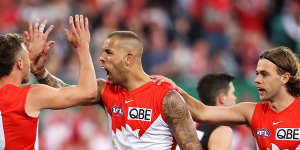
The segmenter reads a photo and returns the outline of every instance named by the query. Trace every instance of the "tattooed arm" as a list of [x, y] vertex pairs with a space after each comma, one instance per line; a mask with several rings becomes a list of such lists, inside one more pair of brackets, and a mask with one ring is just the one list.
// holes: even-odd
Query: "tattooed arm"
[[60, 79], [56, 77], [47, 71], [48, 70], [44, 68], [38, 73], [34, 73], [35, 76], [39, 83], [48, 85], [55, 88], [58, 88], [70, 86], [71, 85], [69, 85], [65, 83]]
[[[60, 79], [48, 72], [46, 68], [43, 68], [42, 71], [41, 70], [39, 74], [34, 74], [39, 83], [48, 85], [55, 88], [58, 88], [72, 86], [70, 85], [65, 83]], [[86, 105], [101, 104], [99, 105], [103, 106], [101, 97], [104, 91], [104, 89], [106, 85], [106, 81], [104, 79], [100, 78], [98, 78], [97, 81], [97, 101], [96, 101], [92, 103], [84, 103], [81, 105]]]
[[176, 91], [173, 90], [168, 92], [164, 99], [163, 106], [163, 112], [165, 116], [168, 125], [170, 129], [178, 144], [182, 150], [198, 150], [202, 149], [201, 146], [200, 142], [197, 137], [196, 130], [194, 126], [194, 124], [191, 118], [191, 116], [183, 99]]

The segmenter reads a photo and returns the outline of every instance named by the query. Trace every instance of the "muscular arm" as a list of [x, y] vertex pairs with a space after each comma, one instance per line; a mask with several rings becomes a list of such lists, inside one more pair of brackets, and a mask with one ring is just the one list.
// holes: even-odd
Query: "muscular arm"
[[202, 149], [200, 143], [200, 142], [197, 137], [196, 130], [195, 128], [189, 112], [181, 96], [175, 91], [169, 91], [165, 97], [164, 99], [163, 106], [163, 112], [166, 119], [168, 125], [172, 133], [181, 149], [186, 150], [197, 150]]
[[[48, 85], [49, 86], [56, 88], [68, 87], [72, 85], [70, 85], [65, 83], [60, 79], [48, 72], [45, 68], [45, 71], [47, 71], [47, 74], [45, 78], [42, 78], [43, 75], [35, 74], [35, 76], [37, 79], [39, 83]], [[82, 105], [91, 105], [101, 103], [102, 101], [101, 97], [105, 87], [106, 83], [105, 79], [99, 78], [97, 80], [97, 100], [95, 101], [91, 101], [86, 103], [82, 103]]]
[[[44, 73], [38, 74], [34, 74], [39, 83], [48, 85], [49, 86], [56, 88], [58, 88], [70, 86], [71, 85], [69, 85], [65, 83], [60, 79], [56, 77], [50, 73], [45, 69], [43, 70], [45, 71], [41, 71]], [[43, 77], [44, 76], [46, 77]]]
[[219, 149], [226, 150], [230, 150], [232, 142], [232, 138], [233, 134], [232, 129], [228, 126], [221, 126], [217, 128], [211, 133], [211, 134], [209, 138], [208, 145], [208, 149], [211, 150], [221, 150]]
[[181, 89], [179, 92], [183, 97], [187, 104], [188, 108], [190, 111], [194, 120], [201, 123], [218, 124], [226, 125], [237, 124], [250, 124], [251, 122], [252, 115], [254, 111], [255, 105], [255, 103], [241, 103], [231, 106], [207, 106], [198, 100], [194, 98]]

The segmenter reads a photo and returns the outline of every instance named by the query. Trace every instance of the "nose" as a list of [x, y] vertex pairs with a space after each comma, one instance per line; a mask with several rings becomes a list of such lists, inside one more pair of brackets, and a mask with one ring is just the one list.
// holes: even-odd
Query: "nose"
[[103, 54], [98, 58], [98, 62], [99, 61], [103, 64], [105, 60], [104, 58], [104, 54]]
[[257, 77], [255, 79], [255, 83], [257, 84], [261, 83], [261, 78], [258, 74]]

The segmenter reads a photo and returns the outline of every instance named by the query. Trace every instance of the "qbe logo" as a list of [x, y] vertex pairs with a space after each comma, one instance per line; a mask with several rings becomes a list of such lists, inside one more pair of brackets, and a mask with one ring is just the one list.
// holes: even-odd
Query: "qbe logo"
[[129, 107], [128, 110], [128, 120], [138, 120], [147, 121], [151, 121], [152, 115], [152, 109], [143, 108]]
[[260, 138], [266, 138], [270, 136], [270, 131], [268, 129], [262, 128], [258, 128], [256, 132], [256, 135]]
[[115, 116], [122, 116], [123, 114], [122, 107], [120, 106], [113, 106], [111, 109], [112, 115]]
[[292, 140], [299, 141], [300, 139], [300, 128], [277, 128], [276, 131], [276, 140]]

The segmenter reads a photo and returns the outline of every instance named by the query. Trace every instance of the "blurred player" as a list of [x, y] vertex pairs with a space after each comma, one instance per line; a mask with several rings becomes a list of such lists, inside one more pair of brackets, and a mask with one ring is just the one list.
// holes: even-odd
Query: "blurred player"
[[[176, 141], [183, 150], [198, 150], [202, 148], [197, 138], [196, 131], [189, 112], [181, 96], [167, 84], [156, 85], [144, 71], [142, 67], [141, 59], [143, 50], [142, 42], [135, 33], [128, 31], [115, 31], [110, 34], [105, 41], [102, 48], [103, 52], [100, 59], [104, 68], [107, 72], [107, 81], [98, 78], [98, 94], [97, 103], [104, 106], [110, 121], [110, 127], [112, 130], [112, 137], [115, 149], [122, 150], [155, 150], [153, 149], [165, 150], [176, 149]], [[43, 61], [38, 60], [44, 58], [48, 55], [44, 55], [34, 60], [42, 63], [37, 63], [35, 68], [40, 68], [40, 74], [35, 74], [40, 83], [47, 84], [54, 87], [68, 86], [53, 76], [45, 69]]]
[[[200, 123], [221, 124], [225, 125], [228, 124], [247, 124], [251, 126], [252, 132], [256, 139], [259, 149], [264, 150], [295, 149], [300, 148], [300, 122], [298, 118], [300, 103], [300, 68], [297, 56], [287, 47], [278, 47], [273, 49], [267, 50], [261, 53], [256, 70], [257, 76], [255, 81], [262, 103], [241, 103], [228, 107], [208, 106], [197, 100], [178, 87], [176, 88], [184, 98], [187, 103], [188, 107], [192, 114], [194, 120]], [[161, 79], [161, 82], [170, 80], [168, 79]]]
[[[47, 42], [47, 38], [53, 27], [48, 28], [45, 33], [43, 31], [46, 24], [44, 21], [40, 26], [38, 20], [35, 24], [33, 29], [31, 22], [29, 28], [29, 32], [25, 32], [25, 36], [27, 40], [26, 47], [23, 37], [17, 34], [10, 34], [0, 35], [0, 119], [0, 150], [38, 150], [38, 129], [37, 131], [38, 118], [41, 110], [46, 109], [61, 109], [95, 100], [97, 88], [95, 73], [89, 51], [90, 36], [88, 28], [88, 20], [81, 16], [79, 21], [78, 16], [76, 18], [76, 28], [73, 22], [73, 18], [70, 16], [70, 25], [72, 30], [72, 34], [66, 33], [68, 39], [75, 49], [80, 61], [80, 71], [79, 84], [71, 87], [61, 88], [57, 89], [41, 84], [36, 84], [21, 86], [21, 84], [29, 82], [30, 64], [30, 57], [35, 58], [34, 54], [42, 48], [49, 46], [52, 42]], [[32, 52], [30, 55], [28, 51]], [[85, 80], [87, 78], [90, 80]]]
[[[204, 104], [211, 106], [230, 106], [236, 103], [236, 97], [234, 94], [235, 89], [232, 82], [234, 77], [227, 74], [210, 74], [203, 77], [199, 82], [197, 87], [197, 91], [200, 98]], [[198, 124], [197, 128], [203, 136], [200, 140], [204, 150], [229, 150], [231, 146], [232, 142], [233, 133], [231, 127], [227, 126], [209, 125]]]

